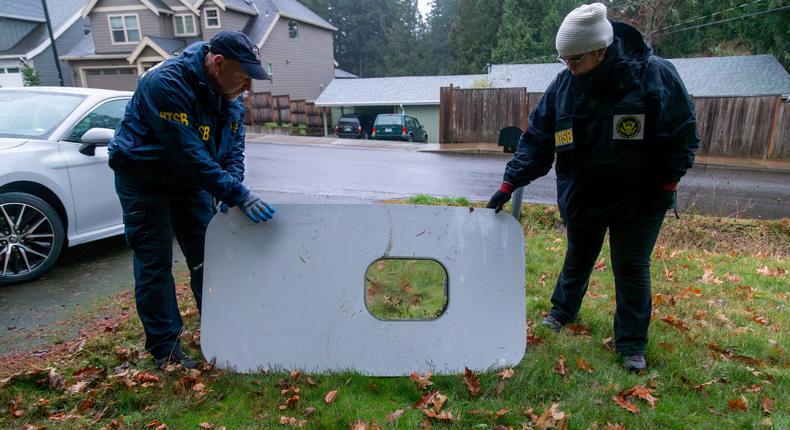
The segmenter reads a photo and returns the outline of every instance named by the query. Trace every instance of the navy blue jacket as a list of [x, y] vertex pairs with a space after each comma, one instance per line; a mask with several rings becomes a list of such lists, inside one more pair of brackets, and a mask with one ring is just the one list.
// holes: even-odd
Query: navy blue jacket
[[652, 47], [645, 43], [640, 32], [629, 25], [614, 22], [614, 39], [602, 63], [587, 75], [575, 77], [567, 70], [562, 71], [551, 84], [530, 116], [527, 131], [522, 135], [514, 158], [507, 165], [504, 180], [519, 188], [549, 172], [556, 156], [558, 204], [564, 220], [600, 222], [632, 219], [646, 214], [660, 197], [660, 185], [678, 181], [692, 165], [699, 140], [692, 102], [674, 66], [669, 62], [653, 55]]
[[245, 133], [243, 124], [244, 108], [240, 98], [233, 101], [226, 100], [213, 90], [204, 71], [204, 59], [208, 49], [208, 43], [198, 42], [186, 48], [182, 53], [149, 70], [140, 78], [135, 92], [108, 148], [111, 167], [142, 176], [157, 176], [182, 177], [208, 192], [214, 197], [232, 206], [241, 202], [250, 193], [242, 183], [244, 174], [244, 151]]

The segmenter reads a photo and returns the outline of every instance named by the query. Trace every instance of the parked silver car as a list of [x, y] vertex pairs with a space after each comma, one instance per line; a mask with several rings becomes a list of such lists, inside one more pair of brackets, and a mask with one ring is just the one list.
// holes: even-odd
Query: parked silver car
[[114, 189], [114, 177], [107, 163], [107, 146], [131, 96], [130, 92], [83, 88], [39, 87], [0, 88], [0, 285], [20, 283], [36, 278], [51, 268], [64, 246], [72, 246], [120, 234], [123, 230], [121, 206]]

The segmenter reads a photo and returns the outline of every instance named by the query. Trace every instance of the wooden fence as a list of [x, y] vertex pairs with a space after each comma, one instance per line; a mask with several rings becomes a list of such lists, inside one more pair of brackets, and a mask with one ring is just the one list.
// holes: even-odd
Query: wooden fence
[[[778, 96], [755, 96], [751, 97], [693, 97], [701, 142], [697, 155], [790, 161], [790, 103], [784, 101]], [[441, 88], [440, 123], [440, 143], [497, 143], [499, 129], [508, 126], [515, 126], [526, 130], [526, 116], [537, 104], [543, 93], [528, 93], [526, 88], [488, 89], [460, 89], [452, 87]]]
[[247, 113], [245, 120], [245, 125], [262, 125], [266, 123], [274, 122], [279, 124], [288, 123], [295, 125], [304, 124], [311, 128], [323, 127], [323, 114], [327, 113], [327, 124], [331, 127], [332, 121], [330, 108], [316, 107], [314, 103], [303, 100], [291, 100], [288, 95], [274, 96], [269, 92], [262, 92], [252, 94], [244, 99]]
[[497, 142], [499, 130], [507, 126], [517, 126], [523, 129], [526, 125], [530, 106], [530, 99], [526, 88], [459, 89], [451, 86], [440, 88], [440, 143], [468, 143]]
[[696, 110], [698, 130], [701, 139], [699, 155], [790, 161], [790, 133], [785, 129], [790, 127], [790, 110], [779, 96], [755, 96], [753, 97], [697, 97], [693, 99]]

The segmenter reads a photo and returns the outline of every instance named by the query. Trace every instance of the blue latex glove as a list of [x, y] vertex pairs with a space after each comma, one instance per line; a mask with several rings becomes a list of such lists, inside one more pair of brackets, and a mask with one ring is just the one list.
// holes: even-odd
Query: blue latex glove
[[239, 205], [240, 209], [253, 221], [257, 223], [261, 220], [265, 222], [273, 218], [275, 211], [273, 207], [256, 195], [251, 192]]

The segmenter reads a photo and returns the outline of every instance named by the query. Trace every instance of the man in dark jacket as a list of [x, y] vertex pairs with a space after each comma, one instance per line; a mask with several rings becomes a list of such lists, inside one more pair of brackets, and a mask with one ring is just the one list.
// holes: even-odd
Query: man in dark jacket
[[262, 66], [257, 46], [242, 32], [219, 32], [209, 43], [198, 42], [185, 49], [183, 53], [153, 68], [143, 75], [109, 146], [109, 165], [115, 172], [116, 190], [122, 205], [126, 238], [133, 251], [136, 305], [146, 336], [146, 348], [154, 357], [159, 367], [174, 363], [196, 368], [197, 363], [182, 351], [178, 340], [183, 326], [178, 307], [172, 271], [172, 236], [176, 237], [189, 267], [191, 288], [199, 310], [201, 306], [205, 231], [214, 213], [213, 198], [221, 202], [221, 211], [236, 205], [255, 223], [272, 219], [274, 209], [242, 184], [244, 173], [244, 110], [240, 95], [251, 88], [251, 79], [269, 79]]
[[560, 60], [568, 67], [555, 78], [530, 116], [528, 128], [520, 140], [517, 152], [507, 166], [502, 184], [487, 206], [499, 211], [510, 198], [512, 191], [548, 173], [556, 156], [556, 173], [559, 209], [567, 228], [568, 246], [564, 263], [551, 300], [552, 308], [542, 323], [556, 331], [576, 318], [605, 235], [609, 231], [617, 303], [614, 321], [615, 345], [628, 371], [640, 371], [646, 368], [645, 351], [651, 314], [650, 258], [667, 209], [674, 208], [677, 183], [691, 165], [699, 142], [693, 105], [674, 66], [666, 60], [656, 57], [637, 29], [625, 24], [608, 22], [604, 5], [597, 3], [576, 8], [564, 20], [555, 39]]

